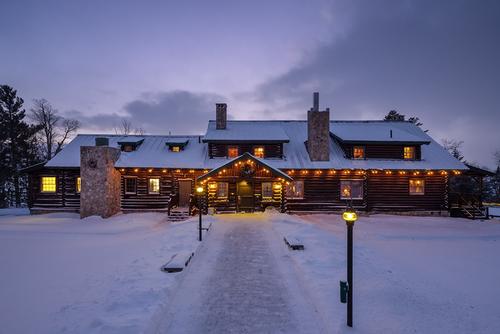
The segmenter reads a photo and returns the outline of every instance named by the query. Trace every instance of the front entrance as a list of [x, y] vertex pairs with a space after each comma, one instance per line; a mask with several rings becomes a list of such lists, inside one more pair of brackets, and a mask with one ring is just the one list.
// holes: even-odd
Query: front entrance
[[188, 207], [189, 205], [190, 197], [192, 189], [192, 180], [190, 179], [181, 179], [177, 182], [179, 182], [179, 207]]
[[237, 207], [238, 211], [254, 211], [254, 201], [253, 186], [251, 182], [247, 181], [241, 181], [237, 183]]

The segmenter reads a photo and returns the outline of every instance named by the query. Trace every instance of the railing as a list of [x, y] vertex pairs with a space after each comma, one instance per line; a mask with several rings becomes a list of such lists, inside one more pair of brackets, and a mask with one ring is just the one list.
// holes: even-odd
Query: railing
[[476, 194], [468, 193], [449, 193], [450, 206], [455, 205], [462, 210], [464, 214], [470, 218], [475, 219], [477, 215], [476, 213], [479, 212], [481, 216], [486, 216], [487, 218], [489, 214], [488, 212], [488, 208], [483, 206], [482, 200], [480, 195]]
[[179, 202], [179, 194], [177, 193], [173, 193], [175, 194], [172, 194], [168, 203], [168, 207], [167, 205], [168, 211], [168, 215], [169, 217], [171, 213], [171, 209], [178, 206]]

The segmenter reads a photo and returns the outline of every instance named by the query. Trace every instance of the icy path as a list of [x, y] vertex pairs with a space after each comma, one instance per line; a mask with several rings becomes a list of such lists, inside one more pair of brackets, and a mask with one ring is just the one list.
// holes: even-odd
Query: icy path
[[317, 333], [322, 333], [314, 308], [309, 302], [293, 269], [293, 265], [283, 244], [282, 237], [276, 234], [267, 220], [261, 215], [234, 215], [219, 218], [198, 251], [193, 261], [185, 272], [179, 287], [173, 297], [169, 310], [159, 315], [158, 324], [152, 331], [158, 333]]

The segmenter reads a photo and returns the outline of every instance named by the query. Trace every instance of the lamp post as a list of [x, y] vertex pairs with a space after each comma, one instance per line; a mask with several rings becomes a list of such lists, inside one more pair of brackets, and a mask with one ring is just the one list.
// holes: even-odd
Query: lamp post
[[357, 219], [357, 215], [353, 208], [349, 206], [343, 214], [342, 217], [346, 221], [347, 229], [347, 282], [348, 286], [347, 299], [347, 326], [352, 327], [353, 309], [353, 228], [354, 224]]
[[196, 189], [198, 199], [197, 197], [197, 199], [199, 215], [199, 240], [201, 243], [202, 239], [202, 197], [204, 190], [205, 189], [201, 186], [198, 186]]

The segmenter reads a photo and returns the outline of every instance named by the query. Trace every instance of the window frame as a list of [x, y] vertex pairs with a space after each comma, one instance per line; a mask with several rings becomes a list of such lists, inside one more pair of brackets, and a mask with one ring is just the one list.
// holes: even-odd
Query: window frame
[[[217, 184], [216, 195], [217, 199], [228, 199], [229, 195], [229, 183], [227, 182], [217, 182]], [[225, 194], [221, 196], [220, 193], [221, 189], [223, 189], [225, 190]], [[223, 185], [223, 187], [220, 186]]]
[[[252, 149], [253, 156], [259, 158], [265, 158], [266, 154], [265, 146], [263, 145], [255, 145], [257, 146], [253, 146]], [[262, 150], [262, 152], [257, 154], [256, 151], [257, 150]], [[262, 155], [262, 156], [259, 155], [263, 154]]]
[[[366, 147], [361, 145], [355, 145], [357, 146], [353, 146], [352, 151], [352, 158], [356, 160], [362, 160], [366, 159]], [[362, 157], [358, 158], [360, 157], [356, 158], [355, 155], [356, 149], [361, 149], [362, 151]]]
[[[403, 146], [403, 159], [406, 160], [415, 160], [416, 158], [416, 147], [414, 146]], [[407, 157], [406, 154], [407, 153], [406, 150], [409, 149], [410, 149], [411, 153], [411, 157]]]
[[[57, 185], [58, 181], [58, 177], [54, 175], [42, 175], [40, 178], [40, 193], [48, 194], [52, 194], [57, 193], [58, 186]], [[48, 190], [44, 190], [44, 182], [43, 180], [47, 178], [54, 178], [54, 188], [53, 192], [52, 190], [46, 191]]]
[[[365, 188], [363, 179], [341, 179], [339, 183], [340, 189], [339, 188], [340, 194], [340, 199], [343, 200], [363, 200], [364, 198], [364, 188]], [[361, 185], [361, 193], [360, 197], [352, 197], [352, 188], [353, 190], [352, 184], [355, 183], [360, 183]], [[350, 196], [346, 198], [343, 194], [343, 184], [344, 184], [349, 182], [350, 186]]]
[[76, 182], [75, 187], [75, 192], [78, 194], [82, 193], [81, 192], [81, 176], [77, 176], [75, 182]]
[[[148, 194], [153, 195], [159, 195], [161, 190], [161, 178], [157, 176], [151, 176], [153, 177], [148, 177]], [[157, 191], [153, 191], [151, 185], [151, 181], [154, 180], [158, 180], [158, 189]]]
[[[305, 187], [305, 180], [295, 180], [293, 181], [292, 181], [288, 184], [286, 186], [285, 194], [287, 199], [304, 199]], [[296, 195], [296, 191], [294, 191], [292, 196], [289, 195], [290, 193], [289, 187], [291, 187], [295, 185], [296, 183], [300, 183], [302, 184], [301, 189], [301, 194], [298, 196]]]
[[[239, 146], [235, 145], [228, 145], [227, 148], [226, 152], [226, 156], [229, 158], [235, 158], [239, 156]], [[236, 150], [236, 155], [234, 156], [230, 155], [230, 151], [233, 150], [231, 149]]]
[[[425, 179], [423, 178], [409, 178], [408, 183], [408, 189], [409, 195], [413, 196], [414, 195], [418, 196], [421, 195], [425, 195]], [[414, 192], [413, 190], [412, 192], [412, 182], [414, 182], [415, 181], [420, 181], [422, 182], [421, 186], [422, 190], [421, 192], [417, 192], [414, 190], [418, 189], [417, 186], [413, 185]]]
[[[274, 198], [274, 186], [273, 182], [262, 182], [261, 185], [261, 193], [262, 199], [270, 200]], [[270, 196], [266, 196], [264, 186], [265, 184], [270, 186]], [[267, 189], [266, 190], [267, 192]]]
[[[138, 177], [134, 176], [124, 176], [124, 194], [127, 195], [137, 195], [137, 181]], [[127, 180], [130, 180], [128, 179], [133, 179], [134, 181], [134, 191], [127, 191]]]

